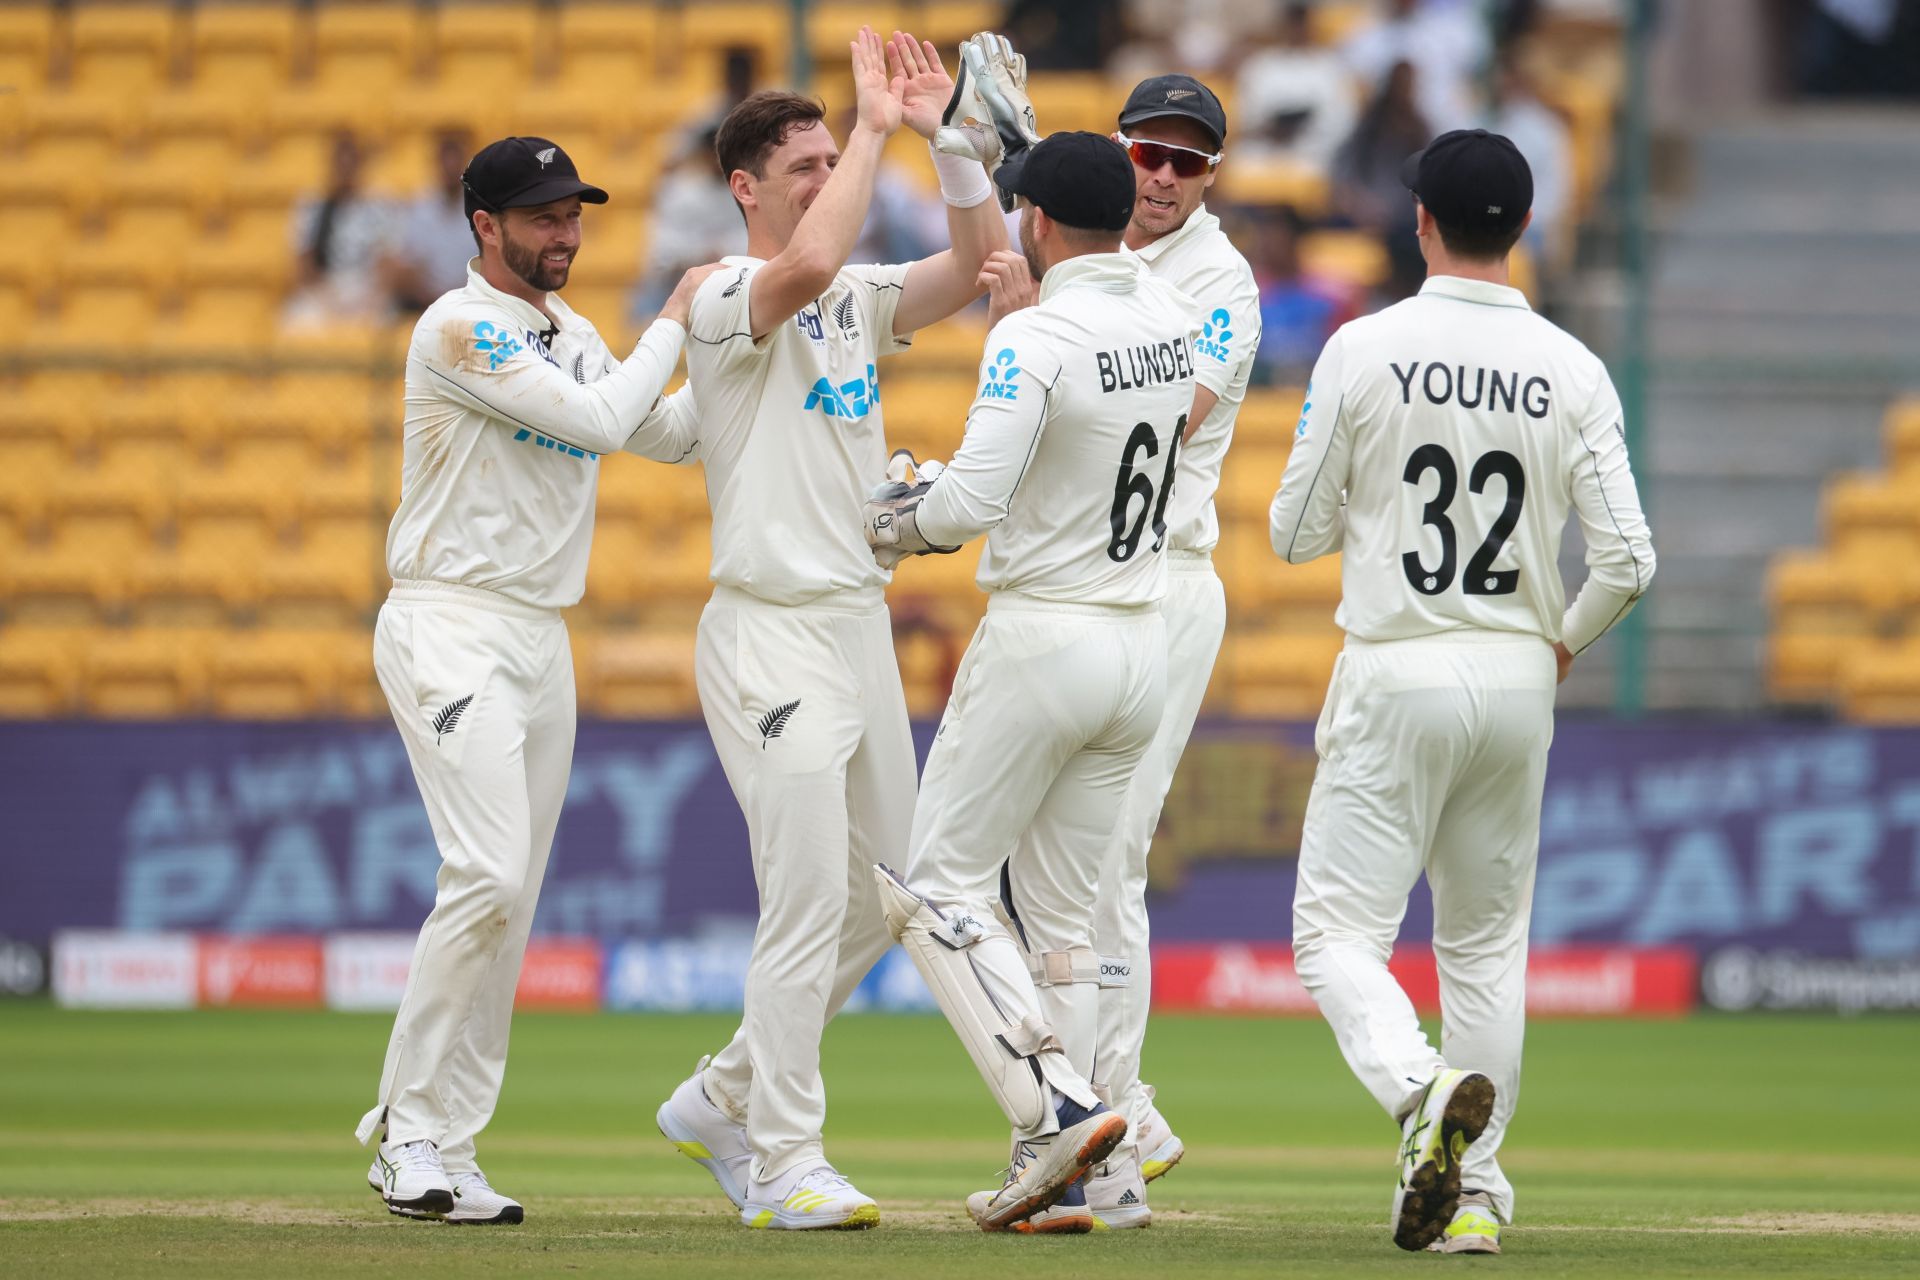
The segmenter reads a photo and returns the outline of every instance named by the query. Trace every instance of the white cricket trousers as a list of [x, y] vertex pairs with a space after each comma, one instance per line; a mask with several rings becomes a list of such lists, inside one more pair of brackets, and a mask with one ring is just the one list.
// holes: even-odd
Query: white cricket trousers
[[504, 1075], [514, 992], [570, 774], [576, 727], [574, 674], [565, 624], [557, 612], [525, 606], [491, 591], [443, 583], [398, 581], [378, 614], [373, 663], [407, 750], [442, 860], [434, 905], [419, 935], [383, 1069], [378, 1105], [361, 1124], [363, 1142], [376, 1130], [383, 1107], [388, 1142], [435, 1141], [448, 1168], [456, 1173], [474, 1167], [474, 1140], [494, 1111]]
[[[969, 951], [993, 999], [1016, 1021], [1034, 1016], [1051, 1026], [1089, 1099], [1096, 1044], [1099, 968], [1093, 944], [1096, 891], [1130, 784], [1161, 720], [1166, 694], [1166, 633], [1158, 605], [1139, 608], [1057, 605], [1002, 591], [994, 594], [965, 655], [925, 769], [905, 878], [928, 901], [973, 915], [988, 931]], [[1004, 907], [1017, 939], [994, 918], [994, 902]], [[1077, 1090], [1049, 1082], [1070, 1096]]]
[[1098, 890], [1095, 937], [1103, 974], [1098, 1000], [1098, 1043], [1092, 1083], [1111, 1108], [1129, 1118], [1131, 1143], [1152, 1102], [1139, 1076], [1150, 1005], [1151, 967], [1146, 899], [1149, 851], [1169, 789], [1200, 711], [1224, 635], [1226, 619], [1225, 591], [1207, 552], [1168, 550], [1168, 591], [1163, 605], [1167, 642], [1166, 701], [1158, 730], [1134, 774], [1125, 801], [1121, 828], [1110, 845]]
[[[1338, 659], [1316, 732], [1318, 763], [1305, 817], [1296, 894], [1293, 948], [1297, 973], [1326, 1016], [1348, 1064], [1380, 1104], [1398, 1120], [1432, 1075], [1446, 1066], [1484, 1072], [1496, 1086], [1496, 1103], [1489, 1126], [1462, 1161], [1462, 1185], [1487, 1192], [1501, 1221], [1511, 1221], [1513, 1190], [1497, 1161], [1498, 1148], [1515, 1108], [1522, 1054], [1527, 933], [1536, 868], [1544, 777], [1552, 734], [1557, 667], [1551, 645], [1536, 637], [1486, 631], [1464, 631], [1378, 644], [1349, 639]], [[1443, 1003], [1442, 1046], [1437, 1054], [1387, 965], [1409, 894], [1424, 870], [1434, 903], [1433, 943]]]
[[890, 943], [872, 867], [900, 857], [906, 847], [916, 792], [916, 759], [884, 596], [879, 590], [840, 592], [799, 607], [773, 604], [734, 588], [719, 586], [703, 612], [696, 637], [696, 679], [703, 712], [725, 773], [746, 819], [760, 906], [740, 1030], [703, 1073], [708, 1097], [748, 1130], [754, 1178], [764, 1183], [821, 1158], [826, 1105], [818, 1052], [824, 1028]]

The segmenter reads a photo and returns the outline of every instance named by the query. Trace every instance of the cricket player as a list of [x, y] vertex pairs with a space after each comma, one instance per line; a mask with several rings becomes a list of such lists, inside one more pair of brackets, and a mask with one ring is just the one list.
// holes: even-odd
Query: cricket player
[[1184, 1156], [1184, 1146], [1162, 1118], [1140, 1073], [1151, 986], [1146, 887], [1149, 850], [1174, 774], [1198, 715], [1226, 629], [1225, 593], [1210, 559], [1220, 533], [1214, 506], [1224, 460], [1253, 369], [1260, 336], [1259, 292], [1251, 269], [1203, 203], [1223, 156], [1227, 122], [1220, 100], [1206, 85], [1187, 75], [1162, 75], [1138, 83], [1121, 110], [1115, 139], [1127, 148], [1138, 188], [1124, 240], [1152, 272], [1198, 304], [1204, 327], [1195, 343], [1196, 387], [1167, 512], [1168, 589], [1163, 611], [1168, 640], [1166, 711], [1128, 791], [1123, 824], [1101, 878], [1096, 924], [1101, 970], [1099, 1034], [1093, 1080], [1097, 1092], [1130, 1121], [1129, 1139], [1087, 1182], [1090, 1210], [1109, 1228], [1142, 1227], [1151, 1223], [1144, 1183], [1163, 1175]]
[[580, 206], [607, 202], [606, 192], [582, 181], [566, 152], [543, 138], [511, 137], [482, 149], [463, 173], [468, 218], [479, 251], [464, 287], [440, 297], [417, 322], [406, 362], [402, 494], [386, 543], [393, 588], [379, 614], [374, 641], [375, 670], [406, 746], [442, 859], [435, 904], [419, 935], [374, 1105], [356, 1130], [361, 1143], [378, 1142], [368, 1181], [395, 1214], [463, 1222], [522, 1222], [522, 1206], [491, 1187], [476, 1163], [475, 1138], [494, 1110], [503, 1077], [514, 991], [568, 780], [575, 732], [574, 677], [562, 610], [584, 593], [600, 455], [632, 445], [680, 358], [692, 296], [713, 267], [689, 272], [626, 361], [615, 360], [593, 327], [558, 298], [581, 244]]
[[[913, 331], [956, 312], [984, 291], [977, 282], [987, 255], [1008, 242], [982, 156], [934, 153], [954, 248], [913, 264], [848, 267], [887, 138], [903, 124], [933, 140], [954, 104], [975, 105], [973, 94], [958, 94], [932, 46], [896, 32], [889, 43], [865, 28], [851, 47], [858, 117], [843, 149], [835, 145], [818, 102], [789, 92], [759, 92], [735, 107], [718, 130], [718, 158], [748, 225], [748, 248], [697, 294], [692, 310], [688, 389], [697, 404], [689, 457], [704, 463], [713, 518], [713, 595], [699, 623], [695, 667], [702, 708], [727, 777], [746, 817], [761, 906], [739, 1034], [681, 1085], [656, 1114], [663, 1135], [711, 1172], [750, 1228], [864, 1228], [878, 1223], [879, 1208], [825, 1160], [821, 1135], [826, 1106], [818, 1059], [822, 1029], [889, 944], [870, 867], [905, 848], [913, 815], [916, 761], [883, 591], [889, 579], [860, 535], [866, 494], [887, 464], [877, 360], [906, 348]], [[996, 41], [996, 74], [1025, 76]], [[988, 129], [944, 146], [996, 139]]]
[[[1532, 310], [1508, 281], [1508, 254], [1528, 223], [1533, 189], [1529, 165], [1507, 138], [1478, 129], [1444, 133], [1404, 165], [1429, 276], [1418, 296], [1337, 330], [1319, 358], [1270, 522], [1274, 550], [1293, 564], [1344, 549], [1340, 624], [1347, 635], [1316, 730], [1318, 767], [1305, 818], [1295, 903], [1294, 960], [1354, 1072], [1404, 1130], [1392, 1224], [1400, 1248], [1495, 1253], [1514, 1193], [1495, 1156], [1516, 1103], [1522, 1047], [1527, 936], [1556, 682], [1648, 590], [1656, 562], [1627, 457], [1620, 401], [1599, 358]], [[1437, 1053], [1386, 965], [1410, 891], [1424, 870], [1433, 893], [1435, 951], [1445, 1016]], [[1589, 577], [1567, 608], [1556, 561], [1570, 507], [1584, 529]]]
[[[1128, 1123], [1092, 1091], [1100, 968], [1094, 948], [1094, 894], [1129, 784], [1160, 723], [1168, 656], [1161, 611], [1171, 491], [1195, 390], [1195, 305], [1121, 248], [1136, 197], [1135, 171], [1122, 147], [1095, 133], [1058, 133], [997, 171], [996, 183], [1021, 199], [1022, 260], [1004, 254], [990, 274], [995, 313], [963, 442], [953, 461], [930, 483], [870, 503], [869, 538], [883, 556], [949, 550], [987, 533], [978, 579], [989, 608], [962, 662], [926, 767], [904, 877], [878, 868], [889, 928], [903, 943], [1015, 1130], [1005, 1185], [970, 1197], [968, 1211], [984, 1229], [1082, 1233], [1094, 1227], [1079, 1180], [1123, 1139]], [[1027, 264], [1041, 275], [1036, 304], [1006, 313], [1029, 287]]]

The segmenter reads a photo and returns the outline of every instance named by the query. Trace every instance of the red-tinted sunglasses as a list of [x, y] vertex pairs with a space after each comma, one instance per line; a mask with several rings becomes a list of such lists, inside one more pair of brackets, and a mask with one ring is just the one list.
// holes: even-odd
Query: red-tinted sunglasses
[[1164, 165], [1171, 164], [1176, 175], [1183, 178], [1197, 177], [1213, 168], [1223, 157], [1224, 152], [1211, 154], [1176, 145], [1131, 139], [1122, 133], [1117, 135], [1135, 164], [1150, 172], [1156, 171]]

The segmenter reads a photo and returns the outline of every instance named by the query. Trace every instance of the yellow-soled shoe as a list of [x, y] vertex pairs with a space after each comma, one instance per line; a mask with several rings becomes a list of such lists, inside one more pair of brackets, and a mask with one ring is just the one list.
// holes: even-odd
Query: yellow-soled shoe
[[755, 1229], [800, 1230], [825, 1229], [856, 1230], [877, 1226], [881, 1218], [878, 1206], [829, 1165], [823, 1163], [806, 1170], [777, 1179], [772, 1185], [752, 1182], [740, 1213], [742, 1224]]
[[1440, 1237], [1427, 1247], [1428, 1251], [1446, 1253], [1500, 1254], [1500, 1224], [1496, 1218], [1489, 1198], [1481, 1192], [1463, 1192], [1453, 1218]]

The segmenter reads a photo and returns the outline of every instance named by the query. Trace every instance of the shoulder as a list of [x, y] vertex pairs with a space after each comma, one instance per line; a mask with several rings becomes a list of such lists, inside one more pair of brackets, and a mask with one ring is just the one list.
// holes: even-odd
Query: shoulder
[[427, 308], [415, 326], [412, 354], [439, 368], [461, 367], [476, 372], [487, 372], [501, 368], [527, 350], [519, 324], [504, 308], [463, 288], [444, 295]]
[[745, 263], [728, 263], [724, 269], [715, 272], [702, 283], [697, 291], [692, 306], [697, 309], [731, 302], [743, 296], [750, 278], [765, 264], [760, 262]]
[[1002, 366], [1015, 365], [1031, 369], [1042, 382], [1052, 385], [1064, 363], [1064, 345], [1071, 340], [1071, 328], [1064, 316], [1047, 304], [1039, 304], [1011, 313], [990, 329], [984, 347], [984, 359]]

